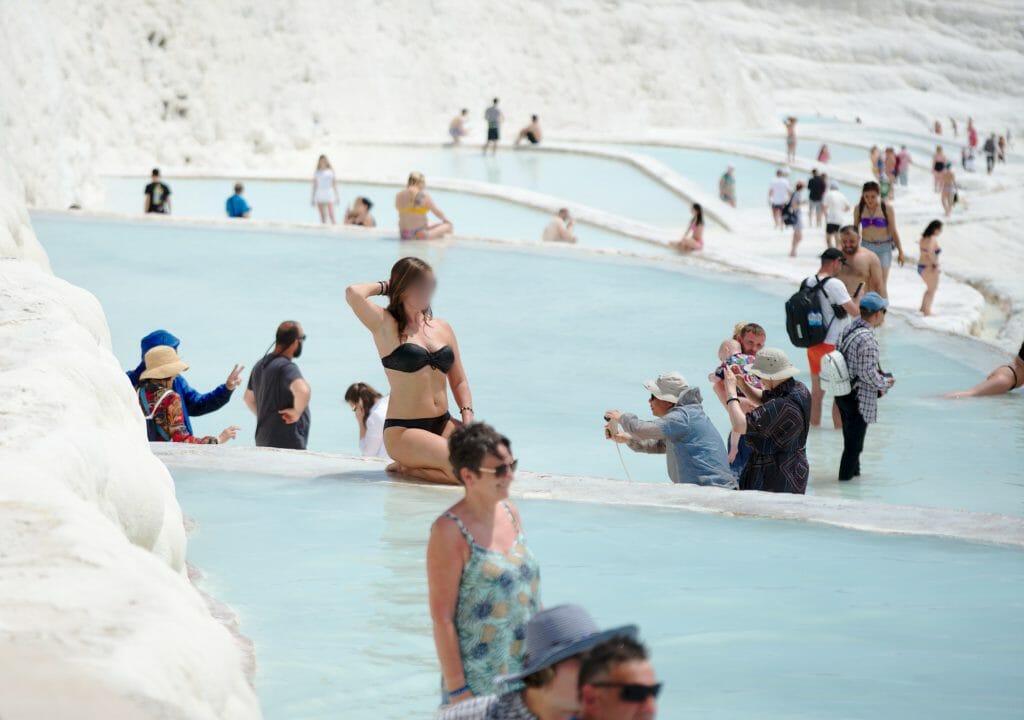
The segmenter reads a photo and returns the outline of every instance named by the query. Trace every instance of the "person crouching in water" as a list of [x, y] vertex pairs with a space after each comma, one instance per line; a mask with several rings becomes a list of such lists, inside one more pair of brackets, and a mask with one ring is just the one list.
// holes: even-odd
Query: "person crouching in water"
[[181, 373], [188, 369], [188, 365], [180, 360], [175, 350], [168, 346], [156, 346], [145, 353], [146, 370], [141, 374], [138, 392], [139, 402], [146, 419], [148, 439], [152, 442], [178, 442], [194, 444], [223, 444], [236, 437], [239, 427], [231, 426], [222, 431], [218, 437], [209, 436], [199, 437], [193, 436], [185, 422], [181, 398], [173, 388], [175, 378]]
[[666, 454], [669, 476], [672, 483], [685, 483], [734, 489], [738, 489], [738, 482], [730, 470], [723, 440], [703, 411], [700, 390], [689, 386], [681, 374], [673, 372], [660, 375], [655, 381], [648, 381], [642, 384], [651, 394], [649, 401], [652, 413], [657, 419], [653, 421], [642, 421], [634, 414], [624, 414], [617, 410], [610, 410], [604, 415], [608, 423], [605, 429], [606, 438], [626, 445], [636, 452]]

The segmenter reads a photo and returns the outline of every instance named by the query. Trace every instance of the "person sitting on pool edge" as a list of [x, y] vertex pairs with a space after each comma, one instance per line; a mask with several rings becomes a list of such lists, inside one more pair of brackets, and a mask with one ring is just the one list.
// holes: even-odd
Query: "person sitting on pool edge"
[[525, 632], [526, 655], [522, 672], [496, 678], [495, 683], [521, 683], [526, 687], [501, 693], [463, 699], [453, 698], [453, 704], [440, 708], [434, 720], [489, 720], [503, 717], [511, 720], [570, 719], [580, 710], [580, 691], [579, 684], [581, 663], [588, 653], [604, 643], [615, 640], [633, 640], [639, 630], [632, 624], [601, 632], [585, 609], [575, 605], [560, 605], [539, 612], [527, 624]]
[[542, 238], [544, 242], [557, 242], [576, 243], [576, 238], [574, 228], [575, 222], [567, 208], [560, 208], [557, 214], [549, 223], [545, 228]]
[[239, 426], [230, 426], [222, 431], [219, 436], [196, 437], [186, 425], [181, 397], [173, 390], [175, 379], [184, 371], [188, 369], [188, 365], [182, 361], [172, 347], [160, 345], [150, 349], [145, 355], [145, 369], [140, 376], [140, 384], [137, 391], [139, 403], [147, 424], [147, 435], [150, 442], [174, 442], [192, 444], [223, 444], [236, 437]]
[[376, 227], [376, 222], [371, 212], [373, 205], [371, 200], [363, 196], [359, 196], [355, 198], [352, 206], [346, 212], [344, 218], [344, 224], [371, 228]]
[[[406, 188], [396, 193], [395, 206], [399, 214], [399, 231], [401, 240], [429, 240], [440, 239], [453, 232], [453, 225], [441, 210], [437, 207], [432, 198], [426, 191], [426, 180], [422, 173], [414, 171], [409, 174]], [[440, 219], [440, 223], [430, 224], [428, 216], [431, 212]]]
[[666, 454], [669, 477], [673, 483], [687, 483], [731, 489], [738, 489], [738, 482], [729, 467], [726, 450], [722, 438], [704, 412], [699, 389], [689, 386], [681, 374], [674, 372], [660, 375], [656, 380], [644, 382], [643, 386], [651, 393], [649, 401], [652, 412], [657, 419], [653, 421], [642, 421], [634, 415], [612, 410], [606, 412], [606, 438], [626, 445], [636, 452]]
[[[201, 393], [191, 387], [184, 375], [180, 373], [175, 376], [172, 388], [181, 400], [183, 421], [190, 436], [193, 432], [190, 416], [202, 416], [216, 411], [225, 406], [230, 400], [233, 392], [241, 383], [241, 376], [244, 366], [234, 365], [225, 382], [207, 393]], [[146, 370], [145, 355], [151, 349], [158, 346], [168, 346], [177, 351], [180, 344], [180, 339], [168, 331], [160, 329], [151, 332], [140, 340], [142, 360], [135, 369], [125, 372], [134, 389], [139, 387], [142, 373]]]
[[527, 140], [532, 145], [536, 145], [540, 143], [542, 139], [542, 132], [539, 123], [539, 119], [537, 115], [531, 115], [531, 121], [527, 126], [520, 130], [519, 134], [514, 144], [518, 146], [523, 140]]

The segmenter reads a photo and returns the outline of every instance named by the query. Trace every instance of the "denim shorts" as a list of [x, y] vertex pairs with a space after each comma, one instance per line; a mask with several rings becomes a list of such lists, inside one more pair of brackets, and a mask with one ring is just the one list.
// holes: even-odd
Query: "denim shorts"
[[893, 248], [894, 243], [890, 240], [877, 242], [862, 240], [862, 246], [875, 253], [879, 258], [883, 269], [891, 268]]

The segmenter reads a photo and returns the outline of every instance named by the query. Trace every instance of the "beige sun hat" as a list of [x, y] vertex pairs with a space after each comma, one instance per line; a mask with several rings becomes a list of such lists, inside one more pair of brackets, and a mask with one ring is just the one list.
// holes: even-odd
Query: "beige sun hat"
[[155, 379], [164, 379], [176, 376], [180, 373], [189, 369], [188, 365], [179, 358], [174, 348], [167, 346], [156, 346], [146, 352], [144, 357], [146, 369], [140, 376], [140, 380]]
[[644, 382], [643, 386], [657, 398], [667, 402], [677, 403], [680, 397], [689, 386], [684, 377], [679, 372], [670, 372], [659, 375], [657, 379]]
[[800, 372], [789, 360], [785, 352], [777, 348], [763, 348], [756, 356], [754, 362], [747, 372], [752, 375], [764, 379], [774, 381], [785, 380], [793, 377]]

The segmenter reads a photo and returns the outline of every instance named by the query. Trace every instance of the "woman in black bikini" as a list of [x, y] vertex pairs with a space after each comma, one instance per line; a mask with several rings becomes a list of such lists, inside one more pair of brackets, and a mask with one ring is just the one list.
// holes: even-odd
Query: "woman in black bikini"
[[[459, 424], [448, 412], [448, 385], [458, 405], [463, 424], [473, 421], [472, 396], [454, 333], [448, 323], [432, 316], [431, 300], [437, 284], [432, 269], [425, 261], [407, 256], [394, 264], [389, 280], [351, 285], [346, 290], [346, 299], [358, 318], [371, 332], [391, 387], [390, 400], [384, 428], [384, 446], [395, 462], [387, 470], [438, 483], [457, 484], [448, 459], [447, 438]], [[389, 303], [385, 309], [369, 299], [376, 295], [388, 295]]]
[[979, 397], [1005, 394], [1023, 386], [1024, 386], [1024, 344], [1023, 342], [1017, 356], [1012, 359], [1010, 363], [995, 368], [984, 381], [967, 390], [949, 393], [944, 397], [951, 398]]

